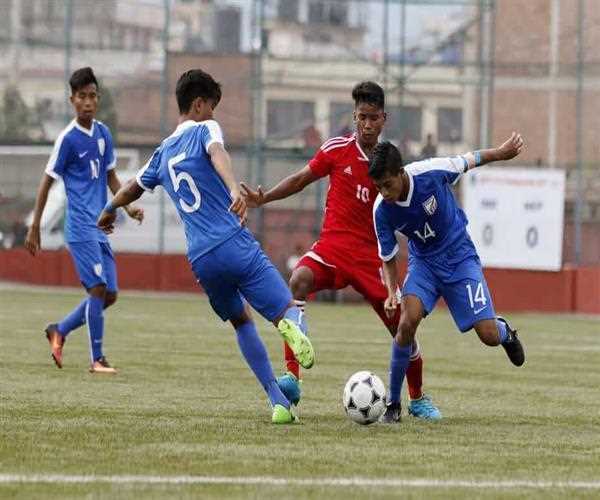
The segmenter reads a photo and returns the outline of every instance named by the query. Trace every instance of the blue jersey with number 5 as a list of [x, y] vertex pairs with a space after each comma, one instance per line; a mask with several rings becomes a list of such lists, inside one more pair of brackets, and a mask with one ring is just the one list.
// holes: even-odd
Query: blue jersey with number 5
[[229, 191], [212, 164], [208, 149], [213, 142], [223, 143], [222, 132], [217, 122], [213, 120], [198, 122], [189, 120], [180, 124], [172, 134], [162, 142], [146, 165], [141, 168], [137, 175], [137, 183], [145, 190], [152, 191], [158, 184], [164, 188], [174, 203], [184, 225], [188, 250], [188, 260], [192, 262], [228, 239], [242, 229], [239, 218], [228, 210], [232, 201]]
[[462, 156], [448, 158], [434, 158], [429, 160], [411, 163], [405, 167], [409, 182], [409, 192], [406, 200], [387, 204], [379, 194], [374, 204], [373, 212], [380, 257], [385, 261], [391, 260], [398, 251], [397, 236], [401, 233], [409, 239], [408, 247], [411, 255], [421, 258], [435, 255], [449, 248], [460, 239], [471, 240], [466, 230], [467, 220], [464, 213], [457, 204], [450, 187], [467, 169], [467, 160]]

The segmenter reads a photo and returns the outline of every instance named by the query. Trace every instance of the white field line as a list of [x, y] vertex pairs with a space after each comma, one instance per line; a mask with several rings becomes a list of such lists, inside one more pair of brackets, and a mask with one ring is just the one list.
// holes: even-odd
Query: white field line
[[294, 479], [265, 476], [229, 477], [225, 476], [159, 476], [137, 475], [70, 475], [48, 474], [0, 474], [0, 484], [13, 483], [29, 484], [38, 483], [71, 484], [94, 483], [105, 483], [120, 484], [129, 483], [140, 484], [209, 485], [213, 484], [226, 485], [304, 486], [341, 487], [394, 487], [476, 489], [490, 488], [497, 489], [566, 489], [600, 490], [600, 480], [584, 481], [544, 481], [522, 480], [507, 481], [473, 480], [394, 479], [353, 477], [341, 478], [316, 478]]

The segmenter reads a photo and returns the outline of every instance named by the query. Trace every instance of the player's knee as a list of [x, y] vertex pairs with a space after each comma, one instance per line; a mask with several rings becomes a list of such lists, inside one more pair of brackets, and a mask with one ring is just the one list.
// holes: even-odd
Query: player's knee
[[309, 268], [305, 267], [300, 267], [294, 271], [290, 279], [289, 284], [294, 299], [305, 300], [311, 290], [313, 282], [313, 275]]
[[253, 321], [252, 320], [252, 319], [250, 311], [247, 305], [245, 305], [243, 309], [241, 314], [238, 317], [230, 319], [232, 326], [236, 329], [245, 323]]
[[105, 309], [113, 305], [117, 300], [117, 292], [108, 292], [108, 290], [105, 294], [104, 305]]
[[475, 329], [479, 338], [485, 345], [492, 346], [497, 346], [499, 343], [499, 336], [496, 324], [492, 321], [485, 321], [475, 325]]
[[89, 289], [88, 292], [91, 296], [103, 299], [105, 299], [106, 293], [106, 285], [98, 285]]

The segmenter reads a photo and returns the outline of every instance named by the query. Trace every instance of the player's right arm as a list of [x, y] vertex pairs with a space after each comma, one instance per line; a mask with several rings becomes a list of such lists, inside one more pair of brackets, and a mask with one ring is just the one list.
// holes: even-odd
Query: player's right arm
[[387, 292], [387, 297], [384, 303], [384, 308], [386, 313], [389, 317], [393, 316], [398, 305], [398, 301], [396, 292], [398, 285], [398, 280], [396, 262], [396, 258], [399, 251], [399, 247], [394, 230], [388, 220], [385, 210], [384, 202], [382, 196], [378, 194], [373, 207], [373, 217], [375, 230], [377, 238], [379, 256], [382, 261], [382, 265], [383, 277]]
[[133, 178], [125, 183], [114, 196], [115, 197], [106, 204], [97, 221], [97, 226], [106, 233], [109, 234], [113, 232], [114, 228], [114, 222], [116, 219], [116, 210], [121, 207], [124, 207], [128, 205], [141, 197], [145, 190], [138, 184], [137, 179]]
[[306, 186], [320, 178], [319, 176], [315, 174], [310, 166], [306, 165], [305, 167], [280, 181], [277, 185], [265, 192], [264, 192], [261, 185], [255, 190], [242, 182], [241, 185], [244, 195], [247, 200], [248, 206], [253, 207], [258, 207], [265, 204], [288, 197], [303, 190]]
[[58, 179], [63, 176], [69, 162], [72, 158], [73, 152], [69, 140], [66, 138], [67, 128], [59, 136], [55, 142], [52, 153], [48, 161], [37, 192], [32, 222], [27, 234], [24, 245], [31, 255], [35, 255], [41, 246], [40, 226], [43, 212], [47, 202], [49, 192], [54, 180]]
[[31, 255], [35, 255], [40, 248], [41, 244], [40, 226], [42, 216], [47, 200], [49, 192], [54, 180], [50, 175], [44, 173], [40, 182], [37, 193], [36, 198], [31, 226], [29, 227], [24, 244]]
[[384, 281], [387, 292], [387, 297], [384, 302], [384, 309], [388, 317], [393, 317], [398, 306], [398, 297], [396, 292], [398, 285], [396, 261], [396, 256], [388, 261], [383, 261], [382, 268]]

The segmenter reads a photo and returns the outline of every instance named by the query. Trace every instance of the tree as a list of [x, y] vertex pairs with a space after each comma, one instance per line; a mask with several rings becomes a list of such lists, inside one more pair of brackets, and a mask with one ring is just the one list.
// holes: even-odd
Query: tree
[[110, 128], [114, 142], [116, 145], [118, 132], [117, 125], [118, 127], [118, 119], [112, 94], [108, 88], [99, 83], [100, 91], [100, 97], [97, 115], [97, 119], [103, 122]]
[[7, 86], [4, 92], [2, 103], [2, 119], [0, 125], [0, 135], [4, 141], [21, 141], [30, 139], [29, 134], [30, 112], [20, 93], [16, 87], [12, 86]]

